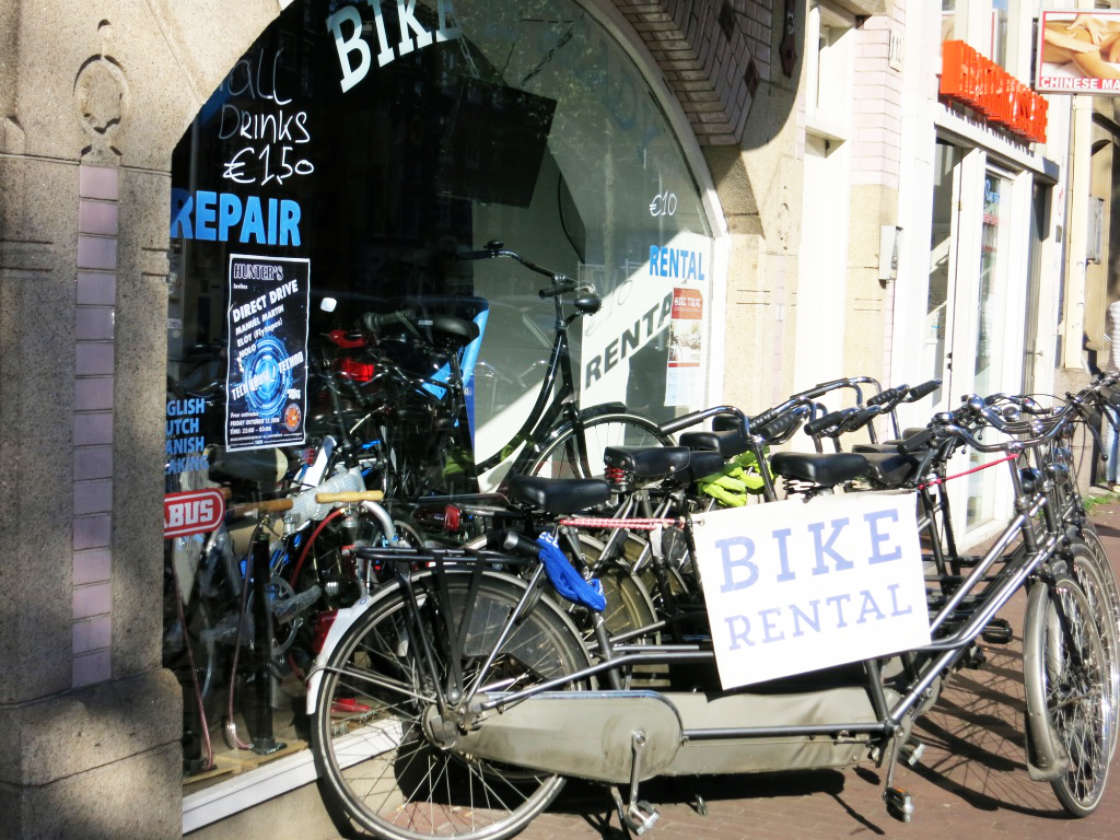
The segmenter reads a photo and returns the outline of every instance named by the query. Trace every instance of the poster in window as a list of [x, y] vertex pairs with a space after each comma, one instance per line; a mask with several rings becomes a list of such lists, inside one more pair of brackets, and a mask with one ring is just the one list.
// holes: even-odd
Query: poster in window
[[702, 395], [703, 303], [702, 292], [697, 288], [674, 287], [669, 331], [665, 404], [669, 406], [693, 404], [699, 402]]
[[1038, 58], [1036, 89], [1041, 92], [1102, 94], [1120, 93], [1120, 12], [1093, 10], [1092, 12], [1042, 11], [1039, 29]]
[[305, 437], [310, 260], [305, 258], [282, 258], [231, 254], [229, 262], [228, 357], [227, 378], [226, 449], [233, 451], [301, 444]]

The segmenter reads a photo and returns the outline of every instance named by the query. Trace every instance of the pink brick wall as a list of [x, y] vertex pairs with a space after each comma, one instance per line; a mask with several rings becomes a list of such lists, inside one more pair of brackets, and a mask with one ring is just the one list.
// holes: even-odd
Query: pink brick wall
[[852, 184], [876, 184], [897, 189], [901, 162], [902, 72], [889, 66], [888, 51], [892, 31], [900, 34], [904, 31], [906, 4], [903, 0], [895, 0], [888, 14], [869, 17], [857, 31], [853, 79], [853, 117]]
[[733, 145], [740, 141], [759, 84], [771, 78], [771, 47], [773, 20], [773, 0], [666, 0], [651, 2], [636, 0], [614, 0], [615, 5], [634, 27], [657, 62], [668, 85], [680, 102], [700, 143], [704, 145]]

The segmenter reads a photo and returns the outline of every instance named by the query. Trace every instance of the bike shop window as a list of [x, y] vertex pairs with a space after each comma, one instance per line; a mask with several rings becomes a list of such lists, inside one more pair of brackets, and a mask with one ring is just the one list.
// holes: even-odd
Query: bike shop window
[[[352, 330], [365, 312], [389, 312], [405, 307], [422, 315], [448, 314], [480, 322], [484, 333], [463, 374], [472, 380], [476, 454], [507, 440], [529, 411], [553, 337], [553, 305], [536, 294], [548, 281], [507, 260], [463, 260], [462, 255], [497, 240], [535, 262], [594, 286], [604, 302], [600, 313], [574, 321], [571, 332], [581, 405], [617, 401], [658, 420], [704, 404], [711, 310], [712, 234], [697, 187], [671, 125], [635, 63], [592, 13], [572, 0], [419, 0], [414, 4], [297, 0], [260, 36], [202, 108], [173, 156], [171, 225], [173, 272], [169, 326], [170, 382], [179, 395], [211, 385], [216, 396], [199, 429], [209, 442], [259, 448], [296, 442], [320, 410], [299, 369], [297, 346], [313, 359], [328, 330]], [[271, 278], [283, 278], [289, 291], [272, 300]], [[259, 374], [236, 375], [247, 357], [261, 366]], [[259, 383], [272, 383], [267, 397], [246, 403]], [[332, 313], [320, 308], [324, 296], [338, 302]], [[252, 420], [272, 410], [272, 425]], [[272, 351], [257, 346], [271, 334]]]

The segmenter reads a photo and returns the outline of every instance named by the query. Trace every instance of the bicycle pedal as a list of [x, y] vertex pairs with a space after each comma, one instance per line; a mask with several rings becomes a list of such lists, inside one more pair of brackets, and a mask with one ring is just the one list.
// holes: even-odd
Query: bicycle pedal
[[910, 793], [900, 788], [891, 786], [885, 789], [883, 794], [888, 814], [892, 817], [905, 823], [910, 823], [915, 809], [913, 799]]
[[627, 827], [639, 837], [654, 826], [661, 814], [649, 801], [640, 800], [630, 804], [622, 816]]
[[919, 763], [924, 752], [925, 744], [916, 740], [909, 741], [900, 748], [899, 755], [900, 759], [909, 767], [914, 767]]
[[973, 644], [962, 656], [960, 662], [960, 668], [978, 669], [982, 668], [987, 661], [987, 657], [979, 646]]
[[981, 632], [981, 637], [985, 641], [992, 644], [1007, 644], [1011, 642], [1013, 638], [1013, 632], [1009, 623], [1006, 619], [998, 618], [993, 618], [985, 627]]

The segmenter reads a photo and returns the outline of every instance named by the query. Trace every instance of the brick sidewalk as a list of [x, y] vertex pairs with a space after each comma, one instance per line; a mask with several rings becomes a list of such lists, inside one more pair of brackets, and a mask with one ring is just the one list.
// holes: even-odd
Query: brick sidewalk
[[[916, 809], [913, 824], [902, 824], [887, 815], [880, 798], [879, 775], [872, 765], [839, 771], [669, 779], [642, 785], [642, 796], [658, 805], [662, 817], [648, 836], [662, 839], [719, 840], [793, 838], [875, 837], [948, 840], [991, 840], [1051, 835], [1082, 840], [1115, 840], [1120, 837], [1120, 749], [1113, 763], [1108, 792], [1096, 813], [1084, 820], [1067, 819], [1048, 783], [1029, 780], [1024, 760], [1023, 736], [1025, 707], [1021, 673], [1021, 617], [1026, 598], [1021, 592], [1004, 613], [1016, 629], [1016, 639], [1011, 645], [987, 647], [988, 663], [980, 670], [960, 670], [949, 679], [935, 708], [913, 730], [927, 745], [921, 764], [913, 769], [899, 768], [895, 782], [913, 793]], [[520, 837], [526, 840], [625, 839], [604, 788], [573, 783], [547, 813], [537, 818]], [[1120, 573], [1120, 508], [1119, 504], [1095, 509], [1094, 519], [1116, 571]], [[698, 792], [706, 799], [708, 814], [701, 817], [689, 804]]]

